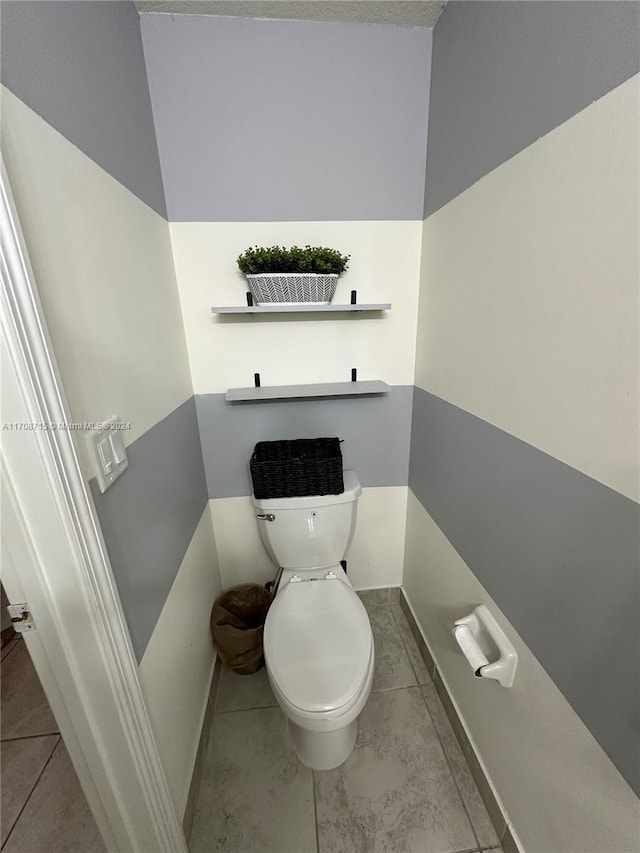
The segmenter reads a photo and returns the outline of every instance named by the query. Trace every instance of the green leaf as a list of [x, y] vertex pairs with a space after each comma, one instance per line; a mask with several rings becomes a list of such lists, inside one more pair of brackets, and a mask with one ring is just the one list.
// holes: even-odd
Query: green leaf
[[262, 247], [250, 247], [237, 258], [237, 265], [244, 274], [272, 273], [281, 273], [285, 272], [300, 273], [340, 274], [346, 270], [350, 259], [349, 255], [345, 256], [335, 249], [307, 245], [303, 248], [294, 245], [289, 249], [280, 246]]

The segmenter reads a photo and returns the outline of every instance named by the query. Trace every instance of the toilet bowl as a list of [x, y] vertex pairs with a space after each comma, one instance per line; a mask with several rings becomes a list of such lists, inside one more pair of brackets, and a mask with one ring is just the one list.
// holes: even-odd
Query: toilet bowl
[[289, 720], [289, 729], [294, 747], [302, 762], [316, 770], [332, 769], [343, 763], [353, 750], [357, 733], [357, 718], [369, 697], [374, 671], [374, 645], [367, 613], [340, 566], [336, 565], [327, 571], [309, 573], [303, 580], [300, 573], [290, 572], [283, 573], [277, 595], [268, 613], [264, 634], [264, 653], [269, 679], [277, 702]]
[[293, 747], [303, 763], [316, 770], [329, 770], [342, 764], [354, 749], [357, 733], [357, 719], [369, 696], [373, 678], [375, 658], [373, 638], [367, 613], [340, 563], [350, 543], [355, 527], [357, 500], [362, 490], [353, 472], [344, 472], [345, 491], [339, 495], [253, 500], [262, 539], [274, 562], [283, 568], [274, 601], [268, 613], [264, 631], [264, 652], [268, 675], [275, 698], [287, 717]]

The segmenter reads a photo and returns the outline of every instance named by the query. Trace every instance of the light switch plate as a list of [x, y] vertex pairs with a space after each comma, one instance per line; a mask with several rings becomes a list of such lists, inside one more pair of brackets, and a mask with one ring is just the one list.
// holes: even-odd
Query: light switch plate
[[102, 422], [102, 429], [92, 431], [85, 436], [91, 460], [101, 494], [105, 492], [128, 467], [128, 460], [122, 434], [122, 430], [117, 428], [117, 424], [121, 423], [116, 415]]

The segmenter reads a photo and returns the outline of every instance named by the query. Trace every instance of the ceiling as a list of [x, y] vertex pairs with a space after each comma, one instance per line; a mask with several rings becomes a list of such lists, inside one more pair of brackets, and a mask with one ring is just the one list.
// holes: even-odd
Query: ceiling
[[140, 13], [197, 14], [268, 19], [306, 20], [369, 23], [403, 26], [433, 28], [447, 0], [134, 0]]

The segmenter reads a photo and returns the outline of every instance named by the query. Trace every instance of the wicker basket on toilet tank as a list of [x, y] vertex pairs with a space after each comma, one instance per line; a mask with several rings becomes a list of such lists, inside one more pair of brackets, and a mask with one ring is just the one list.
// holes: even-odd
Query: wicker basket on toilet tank
[[282, 498], [315, 495], [340, 494], [344, 493], [343, 464], [340, 441], [337, 437], [320, 437], [322, 438], [268, 441], [258, 442], [251, 457], [250, 466], [254, 494], [257, 499]]
[[324, 247], [294, 246], [288, 249], [277, 246], [267, 247], [251, 247], [238, 257], [237, 262], [240, 269], [245, 275], [256, 305], [269, 304], [329, 304], [335, 292], [339, 275], [347, 269], [349, 258], [336, 250]]

